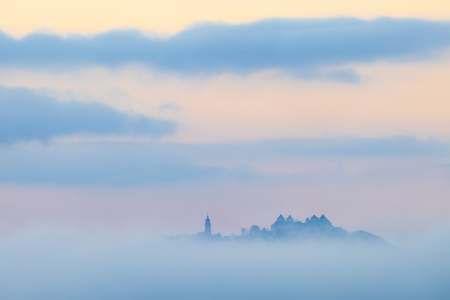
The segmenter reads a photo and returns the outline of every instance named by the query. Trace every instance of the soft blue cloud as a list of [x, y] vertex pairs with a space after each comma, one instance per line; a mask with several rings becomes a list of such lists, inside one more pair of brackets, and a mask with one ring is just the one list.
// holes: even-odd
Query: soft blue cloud
[[448, 144], [439, 142], [435, 140], [427, 140], [423, 141], [415, 138], [403, 136], [376, 139], [360, 138], [319, 139], [264, 141], [249, 143], [245, 146], [236, 144], [229, 147], [242, 147], [242, 150], [246, 149], [248, 156], [266, 156], [275, 154], [289, 156], [333, 156], [356, 157], [372, 156], [381, 157], [433, 157], [450, 155], [450, 148]]
[[[362, 20], [350, 18], [333, 18], [329, 19], [269, 19], [251, 23], [234, 25], [223, 23], [203, 23], [199, 24], [166, 38], [145, 35], [135, 30], [116, 30], [90, 36], [70, 35], [65, 38], [56, 35], [35, 33], [20, 39], [15, 39], [5, 34], [0, 34], [0, 64], [25, 67], [61, 67], [89, 65], [101, 65], [112, 67], [135, 63], [142, 64], [161, 70], [188, 73], [250, 72], [267, 69], [279, 69], [296, 74], [317, 74], [318, 69], [354, 63], [365, 63], [380, 60], [404, 60], [429, 59], [438, 51], [450, 46], [450, 22], [409, 19], [399, 19], [383, 18], [372, 20]], [[348, 72], [331, 74], [328, 78], [355, 82], [355, 75]]]
[[61, 101], [41, 95], [31, 90], [24, 88], [8, 88], [0, 86], [0, 143], [11, 143], [19, 141], [37, 141], [46, 142], [53, 138], [78, 134], [97, 135], [114, 135], [159, 137], [159, 136], [173, 133], [176, 126], [175, 122], [155, 119], [142, 115], [131, 116], [100, 103], [85, 103], [74, 101]]
[[[0, 147], [0, 183], [31, 184], [94, 185], [108, 185], [117, 186], [130, 185], [167, 184], [178, 182], [204, 182], [230, 180], [267, 180], [274, 181], [295, 179], [308, 180], [320, 178], [324, 175], [314, 173], [285, 175], [260, 173], [251, 166], [252, 162], [272, 162], [279, 158], [288, 159], [303, 157], [308, 159], [313, 156], [338, 163], [343, 159], [355, 158], [359, 159], [386, 158], [393, 159], [414, 158], [431, 158], [433, 165], [436, 158], [447, 158], [450, 154], [450, 145], [433, 141], [422, 141], [412, 138], [398, 137], [389, 139], [359, 139], [277, 140], [231, 144], [179, 144], [169, 143], [101, 142], [58, 144], [51, 143], [45, 146], [17, 145]], [[342, 176], [342, 167], [339, 163], [337, 170], [326, 170], [333, 176]], [[390, 176], [389, 170], [381, 176]], [[224, 168], [223, 161], [229, 166]], [[245, 161], [250, 165], [241, 165]]]
[[50, 144], [45, 147], [39, 146], [24, 146], [15, 145], [7, 147], [0, 147], [0, 182], [9, 183], [39, 185], [45, 184], [68, 185], [90, 185], [129, 186], [152, 184], [160, 184], [184, 181], [217, 179], [227, 174], [225, 169], [218, 167], [206, 167], [191, 163], [183, 157], [183, 147], [161, 145], [157, 143], [98, 142], [90, 143], [60, 144]]
[[161, 104], [158, 108], [159, 111], [161, 112], [166, 111], [181, 112], [182, 110], [182, 109], [178, 104], [174, 103], [164, 103], [166, 104]]
[[356, 72], [354, 70], [350, 69], [341, 69], [337, 70], [334, 70], [329, 72], [325, 74], [325, 78], [331, 80], [344, 82], [351, 83], [358, 83], [360, 82], [360, 78]]

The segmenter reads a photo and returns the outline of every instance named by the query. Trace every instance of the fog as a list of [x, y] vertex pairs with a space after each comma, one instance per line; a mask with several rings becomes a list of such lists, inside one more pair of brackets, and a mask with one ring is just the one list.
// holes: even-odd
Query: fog
[[100, 229], [82, 230], [66, 227], [42, 226], [3, 235], [0, 239], [0, 299], [279, 299], [285, 297], [319, 299], [446, 299], [450, 291], [450, 256], [450, 226], [437, 226], [426, 232], [412, 232], [400, 239], [390, 240], [387, 246], [364, 245], [360, 243], [313, 242], [230, 242], [200, 243], [168, 240], [143, 231], [133, 230], [119, 233]]

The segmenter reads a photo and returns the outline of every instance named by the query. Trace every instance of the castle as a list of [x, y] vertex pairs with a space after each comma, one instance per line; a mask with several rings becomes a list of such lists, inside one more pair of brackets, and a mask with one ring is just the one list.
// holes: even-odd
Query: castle
[[258, 225], [253, 225], [248, 229], [242, 228], [239, 236], [234, 235], [222, 237], [220, 233], [213, 235], [211, 229], [211, 221], [208, 214], [205, 223], [205, 230], [192, 236], [194, 238], [204, 240], [241, 239], [263, 239], [267, 240], [288, 239], [322, 238], [345, 239], [359, 240], [375, 242], [385, 242], [377, 236], [364, 231], [359, 230], [352, 233], [340, 227], [336, 227], [323, 215], [319, 218], [314, 215], [303, 222], [294, 220], [290, 214], [286, 219], [280, 214], [269, 230], [265, 228], [261, 229]]
[[328, 219], [323, 215], [319, 218], [314, 215], [310, 218], [308, 218], [303, 222], [294, 220], [290, 214], [286, 219], [280, 214], [276, 221], [271, 226], [271, 234], [275, 237], [280, 237], [302, 235], [320, 234], [331, 235], [342, 234], [346, 231], [339, 227], [334, 227]]

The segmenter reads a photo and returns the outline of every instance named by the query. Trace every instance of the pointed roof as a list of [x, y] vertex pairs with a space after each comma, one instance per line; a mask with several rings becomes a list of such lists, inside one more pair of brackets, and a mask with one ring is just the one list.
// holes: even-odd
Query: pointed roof
[[207, 212], [207, 216], [206, 221], [209, 221], [209, 216]]
[[322, 213], [322, 215], [319, 219], [319, 221], [325, 224], [331, 225], [331, 223]]
[[282, 215], [281, 213], [280, 215], [277, 219], [277, 221], [285, 221], [285, 219]]
[[292, 215], [289, 215], [286, 220], [288, 222], [292, 222], [295, 220], [290, 216]]
[[313, 215], [311, 218], [311, 220], [318, 220], [317, 216]]

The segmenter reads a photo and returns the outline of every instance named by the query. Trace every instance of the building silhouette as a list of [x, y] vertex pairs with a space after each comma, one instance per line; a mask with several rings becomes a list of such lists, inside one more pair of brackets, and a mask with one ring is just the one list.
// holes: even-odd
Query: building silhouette
[[314, 215], [310, 218], [306, 218], [305, 222], [297, 221], [290, 215], [285, 219], [281, 213], [269, 230], [265, 228], [261, 228], [257, 225], [253, 225], [248, 229], [242, 228], [239, 236], [234, 235], [222, 237], [221, 233], [212, 234], [211, 227], [211, 221], [207, 213], [204, 231], [191, 236], [194, 240], [201, 241], [239, 240], [249, 240], [260, 239], [269, 240], [300, 239], [333, 239], [348, 240], [368, 242], [385, 243], [385, 241], [379, 237], [370, 233], [364, 231], [358, 230], [354, 232], [350, 232], [340, 227], [336, 227], [323, 215], [319, 218]]
[[271, 225], [271, 234], [275, 237], [293, 236], [304, 235], [317, 235], [315, 234], [334, 236], [345, 234], [345, 230], [339, 227], [334, 227], [328, 219], [323, 215], [319, 218], [314, 215], [310, 218], [308, 218], [303, 222], [295, 220], [289, 215], [286, 219], [280, 214], [276, 221]]
[[207, 213], [207, 217], [205, 221], [205, 228], [203, 232], [199, 232], [196, 234], [192, 235], [193, 238], [197, 240], [205, 240], [207, 241], [218, 240], [222, 239], [222, 237], [220, 233], [214, 234], [212, 234], [211, 225], [211, 221], [208, 214]]
[[208, 213], [207, 216], [207, 217], [205, 221], [205, 227], [204, 234], [205, 236], [209, 236], [213, 235], [211, 233], [211, 224]]

